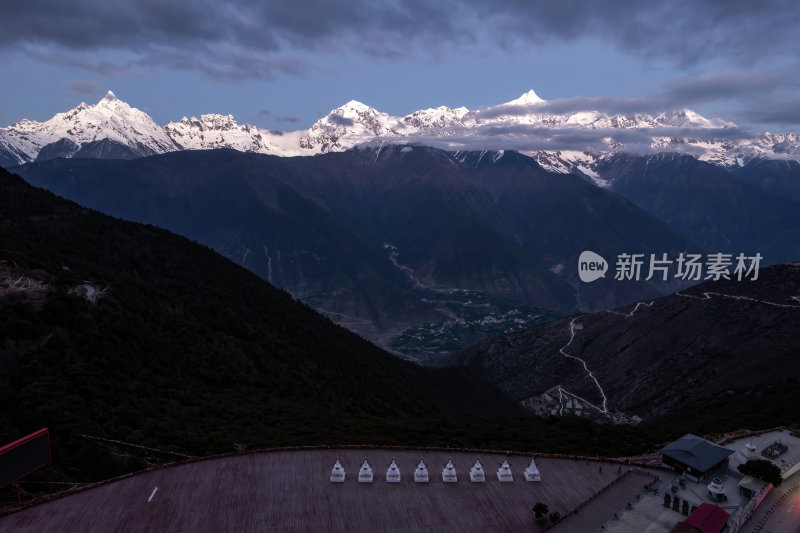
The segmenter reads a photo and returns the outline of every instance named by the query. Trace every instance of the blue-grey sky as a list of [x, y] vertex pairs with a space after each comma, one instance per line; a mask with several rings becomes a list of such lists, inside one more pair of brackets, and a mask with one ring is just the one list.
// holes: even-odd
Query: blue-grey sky
[[205, 113], [235, 114], [237, 120], [268, 128], [289, 130], [309, 127], [319, 117], [353, 98], [396, 116], [439, 105], [477, 109], [508, 101], [531, 89], [560, 109], [592, 108], [614, 112], [654, 112], [684, 108], [729, 120], [749, 129], [782, 132], [800, 132], [800, 3], [790, 0], [580, 1], [484, 0], [286, 1], [156, 0], [31, 0], [4, 2], [0, 8], [0, 63], [4, 64], [0, 104], [0, 126], [25, 118], [44, 120], [83, 101], [94, 103], [109, 89], [130, 104], [146, 111], [159, 123]]

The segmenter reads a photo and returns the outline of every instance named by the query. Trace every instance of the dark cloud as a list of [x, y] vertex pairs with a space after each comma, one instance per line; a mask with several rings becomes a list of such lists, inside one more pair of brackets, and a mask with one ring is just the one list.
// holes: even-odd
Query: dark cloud
[[92, 54], [59, 49], [51, 45], [47, 47], [31, 46], [23, 46], [22, 50], [30, 57], [46, 63], [68, 66], [111, 78], [128, 77], [143, 77], [147, 74], [141, 69], [136, 68], [129, 62], [124, 65], [100, 59]]
[[725, 71], [702, 75], [677, 77], [666, 84], [665, 97], [673, 102], [688, 102], [699, 104], [727, 99], [732, 100], [747, 99], [757, 96], [762, 97], [789, 85], [798, 86], [793, 72], [797, 69], [793, 68], [781, 71], [776, 69], [763, 70], [753, 69], [734, 71]]
[[800, 122], [800, 99], [796, 97], [783, 100], [767, 102], [759, 105], [758, 109], [745, 109], [736, 111], [733, 115], [743, 121], [750, 121], [756, 123], [775, 125], [779, 127], [790, 126], [797, 126]]
[[72, 80], [65, 83], [65, 87], [72, 93], [85, 97], [93, 99], [99, 98], [104, 95], [106, 91], [96, 82], [87, 80]]
[[333, 113], [328, 116], [328, 120], [335, 125], [342, 126], [353, 126], [354, 123], [352, 119]]
[[[300, 118], [292, 116], [283, 116], [277, 117], [270, 112], [269, 110], [265, 109], [260, 109], [257, 114], [257, 119], [267, 119], [272, 120], [279, 123], [291, 124], [295, 124], [301, 122]], [[283, 132], [276, 129], [277, 133], [271, 132], [277, 135], [282, 135]]]
[[36, 43], [41, 44], [53, 43], [74, 50], [90, 50], [102, 48], [136, 50], [144, 44], [171, 45], [176, 47], [214, 42], [232, 42], [267, 51], [279, 49], [272, 33], [259, 27], [263, 22], [263, 17], [253, 16], [255, 7], [244, 2], [225, 3], [208, 0], [185, 2], [166, 0], [149, 0], [145, 2], [131, 2], [123, 0], [73, 0], [66, 2], [59, 0], [43, 0], [34, 2], [13, 2], [5, 6], [0, 29], [0, 44]]
[[[291, 116], [283, 116], [277, 117], [272, 114], [269, 110], [265, 109], [261, 109], [257, 114], [258, 119], [266, 119], [268, 118], [275, 121], [279, 123], [294, 124], [300, 123], [301, 119], [297, 117]], [[352, 125], [352, 121], [350, 121], [350, 125]]]
[[627, 0], [574, 0], [567, 2], [530, 2], [523, 0], [502, 0], [485, 4], [481, 17], [494, 36], [512, 46], [517, 42], [571, 41], [586, 36], [597, 37], [614, 44], [623, 51], [647, 58], [670, 58], [684, 64], [693, 64], [723, 57], [732, 59], [739, 64], [751, 66], [768, 57], [794, 57], [798, 39], [796, 28], [800, 5], [792, 0], [665, 0], [657, 2], [631, 2]]
[[254, 78], [274, 79], [277, 74], [287, 74], [297, 76], [305, 75], [309, 67], [305, 61], [294, 55], [282, 53], [261, 53], [256, 50], [237, 48], [228, 44], [219, 44], [213, 47], [203, 44], [191, 49], [149, 46], [142, 47], [142, 55], [130, 65], [140, 68], [156, 65], [177, 70], [192, 70], [200, 72], [213, 80], [224, 80], [242, 81]]
[[[305, 51], [344, 49], [360, 50], [375, 57], [399, 57], [408, 51], [409, 37], [429, 40], [426, 50], [435, 47], [433, 43], [472, 40], [470, 31], [457, 38], [463, 28], [445, 3], [417, 1], [385, 2], [331, 2], [323, 0], [279, 1], [274, 2], [198, 0], [187, 2], [168, 0], [129, 1], [125, 0], [42, 0], [35, 2], [13, 2], [4, 7], [0, 25], [0, 47], [20, 49], [41, 60], [96, 70], [96, 53], [110, 52], [127, 54], [131, 58], [113, 66], [118, 69], [159, 66], [199, 71], [211, 77], [224, 80], [268, 79], [279, 73], [294, 75], [303, 74], [309, 66], [298, 56]], [[113, 76], [114, 70], [109, 64], [101, 68]], [[57, 51], [54, 57], [48, 57], [49, 51]]]
[[[358, 50], [373, 57], [398, 57], [412, 52], [435, 56], [437, 49], [488, 40], [506, 47], [569, 41], [586, 37], [603, 39], [624, 51], [650, 60], [666, 58], [687, 65], [723, 58], [742, 66], [753, 67], [766, 58], [795, 57], [800, 39], [795, 23], [800, 17], [800, 4], [792, 0], [666, 0], [658, 2], [575, 0], [567, 2], [419, 0], [329, 2], [325, 0], [283, 1], [244, 1], [195, 0], [191, 2], [160, 0], [133, 2], [125, 0], [42, 0], [4, 3], [0, 26], [0, 46], [29, 51], [60, 50], [68, 54], [50, 60], [90, 68], [97, 52], [119, 52], [131, 57], [124, 65], [103, 65], [103, 70], [113, 74], [114, 69], [144, 68], [156, 65], [196, 70], [218, 79], [268, 78], [277, 74], [301, 75], [310, 67], [298, 57], [303, 51]], [[699, 94], [715, 85], [711, 79], [709, 85], [692, 87]]]

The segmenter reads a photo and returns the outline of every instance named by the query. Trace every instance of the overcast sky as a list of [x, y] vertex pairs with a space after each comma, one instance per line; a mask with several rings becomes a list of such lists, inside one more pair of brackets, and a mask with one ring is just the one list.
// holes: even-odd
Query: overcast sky
[[224, 2], [220, 0], [169, 1], [30, 0], [3, 2], [0, 11], [0, 63], [4, 64], [0, 104], [0, 126], [25, 118], [44, 120], [83, 101], [94, 104], [109, 88], [128, 103], [146, 111], [159, 123], [205, 113], [233, 113], [238, 121], [281, 130], [305, 129], [321, 116], [353, 98], [395, 116], [438, 105], [479, 109], [514, 99], [532, 88], [555, 110], [597, 109], [612, 112], [652, 112], [688, 108], [758, 131], [800, 132], [800, 2], [788, 0], [652, 1], [449, 1], [318, 1]]

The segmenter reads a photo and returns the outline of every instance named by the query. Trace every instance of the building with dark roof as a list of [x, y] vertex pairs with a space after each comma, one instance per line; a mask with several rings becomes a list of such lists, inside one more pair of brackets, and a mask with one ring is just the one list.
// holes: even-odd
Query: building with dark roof
[[733, 450], [726, 449], [691, 433], [686, 435], [661, 449], [663, 457], [662, 462], [686, 474], [686, 476], [697, 481], [726, 462], [729, 456], [733, 454]]

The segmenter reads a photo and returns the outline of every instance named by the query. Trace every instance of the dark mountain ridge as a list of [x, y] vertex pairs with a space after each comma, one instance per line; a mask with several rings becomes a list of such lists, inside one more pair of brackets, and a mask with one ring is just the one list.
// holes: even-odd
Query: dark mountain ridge
[[[619, 283], [609, 278], [590, 285], [579, 283], [574, 267], [581, 251], [587, 248], [612, 258], [618, 251], [672, 252], [698, 249], [685, 237], [622, 198], [585, 182], [577, 176], [549, 173], [530, 158], [517, 153], [450, 153], [423, 147], [389, 146], [307, 157], [285, 158], [223, 150], [171, 153], [134, 160], [58, 159], [28, 164], [18, 169], [25, 179], [78, 202], [122, 218], [158, 225], [204, 243], [372, 341], [425, 361], [486, 336], [581, 308], [601, 309], [677, 289], [677, 284]], [[497, 327], [486, 331], [487, 320]]]
[[[332, 322], [291, 297], [205, 247], [155, 227], [117, 220], [53, 196], [0, 169], [0, 404], [0, 441], [5, 442], [43, 426], [51, 428], [58, 465], [65, 468], [79, 464], [83, 472], [93, 471], [90, 459], [96, 446], [78, 437], [85, 434], [167, 447], [195, 454], [229, 450], [235, 441], [253, 445], [318, 443], [338, 439], [361, 442], [363, 427], [395, 439], [392, 418], [458, 416], [466, 413], [520, 415], [518, 407], [469, 369], [429, 369], [400, 360]], [[105, 458], [95, 471], [108, 473]], [[355, 420], [374, 420], [365, 426]]]
[[[764, 382], [750, 387], [752, 404], [710, 389], [699, 396], [715, 423], [692, 428], [683, 417], [664, 425], [604, 426], [569, 417], [540, 419], [516, 415], [518, 408], [472, 372], [461, 369], [423, 369], [393, 358], [206, 248], [158, 228], [113, 219], [31, 187], [18, 178], [0, 170], [0, 402], [0, 441], [9, 441], [43, 426], [51, 428], [55, 463], [40, 475], [51, 481], [92, 481], [145, 466], [134, 456], [114, 456], [79, 435], [88, 434], [197, 455], [232, 450], [234, 443], [257, 447], [290, 444], [349, 444], [356, 442], [549, 450], [609, 454], [637, 453], [683, 432], [741, 427], [739, 417], [722, 426], [718, 415], [736, 405], [761, 424], [786, 423], [796, 402], [796, 381], [777, 391]], [[772, 321], [778, 329], [739, 328], [743, 347], [754, 346], [751, 337], [765, 331], [795, 347], [796, 323], [775, 317], [754, 315], [754, 320]], [[794, 265], [784, 278], [772, 276], [770, 297], [798, 293]], [[752, 411], [766, 397], [785, 410], [754, 418]], [[567, 342], [563, 321], [551, 334]], [[703, 324], [708, 315], [699, 314], [690, 323]], [[719, 304], [713, 299], [694, 299], [702, 305]], [[669, 405], [673, 417], [683, 404]], [[756, 283], [744, 286], [761, 293]], [[645, 373], [634, 364], [630, 373]], [[774, 361], [785, 361], [785, 349]], [[763, 276], [779, 271], [765, 268]], [[576, 346], [587, 348], [578, 336]]]
[[754, 158], [745, 165], [739, 168], [735, 172], [741, 179], [756, 186], [765, 191], [800, 203], [800, 162], [793, 160], [780, 160], [761, 158]]
[[743, 253], [750, 255], [760, 251], [768, 265], [794, 260], [800, 256], [800, 186], [797, 162], [755, 160], [735, 173], [686, 155], [671, 153], [660, 153], [649, 156], [618, 154], [601, 163], [597, 171], [612, 183], [610, 189], [683, 233], [710, 252]]
[[[525, 403], [531, 410], [544, 414], [553, 410], [574, 412], [577, 408], [565, 406], [567, 401], [580, 397], [581, 410], [594, 416], [605, 407], [609, 414], [630, 420], [635, 415], [647, 420], [662, 420], [692, 407], [712, 412], [720, 418], [725, 411], [732, 420], [746, 411], [752, 416], [751, 406], [739, 399], [745, 392], [800, 377], [797, 359], [800, 339], [800, 262], [761, 268], [758, 280], [731, 280], [709, 281], [675, 294], [605, 312], [574, 316], [488, 340], [450, 357], [445, 363], [466, 364], [482, 373], [511, 396]], [[787, 424], [797, 410], [786, 404]], [[794, 395], [793, 405], [797, 405], [797, 385], [787, 385]], [[720, 406], [718, 398], [727, 398]]]

